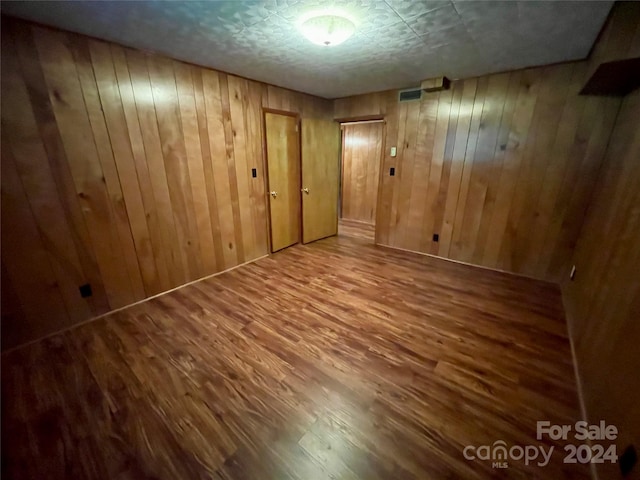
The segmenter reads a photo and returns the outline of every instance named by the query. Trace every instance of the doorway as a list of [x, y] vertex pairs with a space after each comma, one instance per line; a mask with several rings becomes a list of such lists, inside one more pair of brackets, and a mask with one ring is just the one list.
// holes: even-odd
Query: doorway
[[267, 176], [269, 203], [270, 231], [271, 252], [275, 252], [299, 242], [301, 230], [300, 209], [301, 202], [300, 169], [300, 143], [298, 131], [298, 119], [296, 115], [265, 112], [265, 132], [267, 163]]
[[342, 137], [342, 155], [339, 235], [362, 238], [373, 243], [375, 239], [375, 227], [377, 208], [381, 160], [383, 151], [384, 123], [382, 119], [373, 121], [351, 122], [341, 123]]
[[269, 202], [269, 221], [271, 252], [275, 252], [300, 242], [307, 243], [338, 234], [338, 206], [340, 175], [340, 125], [332, 120], [314, 119], [300, 119], [297, 115], [289, 112], [269, 111], [265, 109], [264, 119], [267, 167], [267, 187]]

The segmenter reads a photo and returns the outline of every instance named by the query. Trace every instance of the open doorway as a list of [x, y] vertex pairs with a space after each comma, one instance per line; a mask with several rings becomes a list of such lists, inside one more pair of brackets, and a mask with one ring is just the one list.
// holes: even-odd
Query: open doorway
[[340, 216], [339, 223], [339, 235], [361, 238], [373, 242], [375, 241], [375, 228], [381, 158], [383, 150], [384, 124], [383, 120], [347, 122], [341, 124], [342, 131]]

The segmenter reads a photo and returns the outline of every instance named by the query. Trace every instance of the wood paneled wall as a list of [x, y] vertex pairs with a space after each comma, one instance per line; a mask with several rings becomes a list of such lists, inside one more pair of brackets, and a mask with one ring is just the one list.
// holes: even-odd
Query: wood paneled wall
[[[618, 426], [621, 432], [617, 447], [620, 454], [631, 442], [640, 447], [640, 410], [637, 405], [640, 394], [640, 356], [637, 351], [640, 333], [640, 125], [640, 89], [625, 97], [613, 132], [598, 185], [579, 239], [572, 262], [576, 267], [575, 281], [565, 281], [562, 286], [570, 331], [573, 340], [586, 408], [589, 420], [595, 422], [603, 419]], [[616, 478], [616, 466], [609, 471], [603, 466], [601, 478]]]
[[[573, 341], [581, 389], [588, 419], [591, 423], [603, 420], [618, 427], [620, 434], [616, 442], [618, 455], [631, 443], [640, 448], [640, 410], [637, 405], [640, 394], [640, 356], [637, 351], [640, 333], [640, 200], [640, 90], [636, 89], [624, 98], [612, 133], [589, 209], [580, 234], [571, 263], [576, 266], [575, 280], [563, 279], [562, 288], [570, 334]], [[589, 61], [590, 66], [594, 71], [601, 62], [640, 56], [640, 2], [617, 2]], [[597, 465], [599, 479], [619, 478], [618, 465]], [[640, 464], [636, 466], [631, 478], [640, 475]]]
[[[262, 130], [262, 106], [300, 113], [304, 117], [331, 118], [331, 101], [317, 98], [73, 34], [53, 30], [2, 17], [2, 348], [16, 345], [199, 278], [259, 257], [268, 252]], [[85, 299], [79, 295], [79, 285], [90, 283], [94, 295]], [[251, 169], [257, 168], [257, 178], [252, 178]]]
[[346, 219], [359, 221], [371, 224], [375, 223], [378, 191], [380, 166], [383, 144], [384, 123], [380, 122], [372, 122], [370, 123], [363, 123], [343, 124], [342, 129], [342, 154], [341, 217]]
[[[578, 96], [586, 78], [588, 62], [576, 62], [455, 81], [447, 92], [423, 93], [421, 100], [398, 103], [396, 90], [334, 100], [334, 118], [345, 118], [367, 115], [384, 115], [387, 121], [381, 196], [376, 230], [379, 243], [558, 282], [567, 271], [567, 265], [580, 229], [620, 102], [617, 98]], [[397, 146], [397, 158], [392, 158], [389, 154], [391, 146]], [[396, 176], [389, 176], [389, 167], [395, 167]], [[439, 242], [432, 241], [434, 233], [439, 235]]]

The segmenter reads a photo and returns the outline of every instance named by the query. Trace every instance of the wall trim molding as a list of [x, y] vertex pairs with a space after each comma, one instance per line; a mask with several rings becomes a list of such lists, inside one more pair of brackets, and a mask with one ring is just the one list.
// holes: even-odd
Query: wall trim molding
[[[576, 388], [579, 403], [581, 420], [589, 422], [586, 405], [584, 397], [584, 390], [576, 353], [575, 348], [575, 343], [572, 332], [569, 311], [566, 304], [566, 298], [564, 290], [561, 284], [561, 293], [562, 305], [565, 315], [565, 320], [567, 328], [567, 334], [569, 339], [576, 384]], [[592, 480], [599, 480], [596, 465], [590, 462], [590, 469]], [[590, 440], [587, 442], [591, 444]]]
[[494, 272], [501, 273], [546, 283], [560, 287], [560, 284], [546, 279], [539, 278], [525, 274], [486, 266], [440, 256], [424, 252], [392, 246], [380, 243], [374, 243], [377, 246], [412, 253], [462, 265], [473, 267]]

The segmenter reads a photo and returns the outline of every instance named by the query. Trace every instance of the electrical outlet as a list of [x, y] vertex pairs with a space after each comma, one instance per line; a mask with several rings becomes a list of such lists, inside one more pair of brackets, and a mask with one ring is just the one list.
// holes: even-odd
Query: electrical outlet
[[256, 168], [252, 168], [252, 177], [255, 178], [257, 177], [257, 170]]
[[439, 240], [439, 234], [435, 233], [433, 235], [433, 240], [434, 242], [438, 242]]
[[392, 167], [390, 169], [390, 176], [394, 176], [395, 174], [395, 169], [396, 168]]
[[92, 290], [91, 285], [87, 283], [88, 284], [81, 285], [79, 288], [80, 293], [82, 298], [86, 298], [92, 296]]
[[571, 280], [574, 280], [576, 272], [576, 267], [577, 266], [573, 265], [569, 276]]

